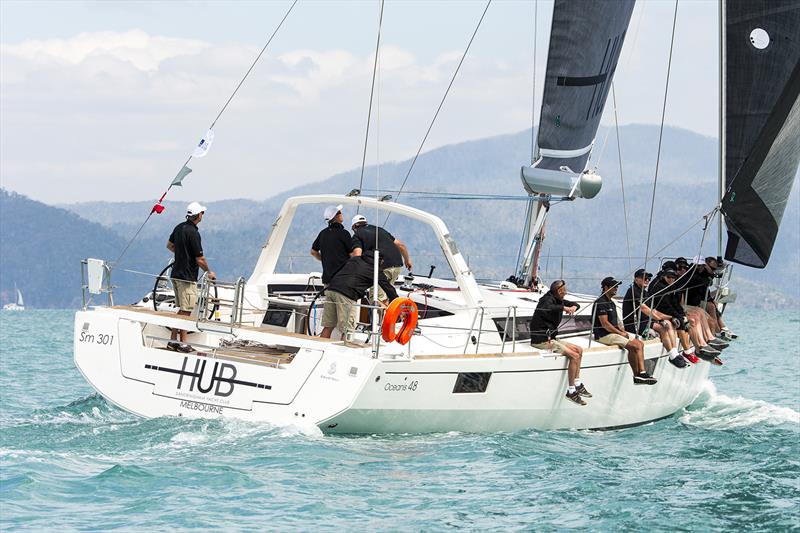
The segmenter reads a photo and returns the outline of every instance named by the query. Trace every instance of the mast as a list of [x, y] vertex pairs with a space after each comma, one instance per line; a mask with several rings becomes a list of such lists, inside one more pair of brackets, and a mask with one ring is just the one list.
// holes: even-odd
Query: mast
[[[724, 74], [725, 70], [725, 52], [724, 48], [725, 38], [725, 20], [724, 13], [725, 5], [725, 0], [719, 0], [719, 104], [718, 111], [719, 115], [718, 124], [718, 138], [719, 142], [718, 165], [718, 198], [723, 199], [725, 192], [724, 152], [725, 142], [724, 118], [725, 112], [725, 78]], [[723, 230], [724, 216], [720, 210], [718, 218], [718, 227], [717, 260], [721, 262], [722, 256]]]

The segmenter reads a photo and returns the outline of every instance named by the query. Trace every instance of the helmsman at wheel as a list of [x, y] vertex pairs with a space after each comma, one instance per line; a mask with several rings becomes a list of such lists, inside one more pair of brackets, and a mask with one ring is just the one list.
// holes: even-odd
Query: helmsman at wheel
[[[171, 274], [171, 278], [180, 315], [190, 315], [194, 309], [197, 301], [197, 281], [200, 267], [207, 272], [209, 279], [216, 279], [216, 274], [210, 269], [203, 252], [200, 234], [197, 226], [202, 221], [206, 207], [197, 202], [192, 202], [187, 206], [186, 220], [175, 227], [170, 236], [166, 246], [175, 256]], [[172, 350], [187, 353], [193, 350], [191, 346], [186, 343], [187, 330], [178, 330], [172, 329], [171, 340], [166, 347]], [[181, 343], [176, 342], [179, 334]]]

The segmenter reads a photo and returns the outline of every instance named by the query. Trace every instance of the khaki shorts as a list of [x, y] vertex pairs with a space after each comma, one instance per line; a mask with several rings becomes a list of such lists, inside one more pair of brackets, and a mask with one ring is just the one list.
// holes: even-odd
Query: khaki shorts
[[326, 299], [323, 310], [322, 323], [323, 328], [329, 327], [331, 328], [335, 327], [344, 335], [355, 329], [356, 318], [354, 306], [356, 302], [337, 292], [332, 290], [327, 290], [325, 293]]
[[[393, 286], [394, 282], [398, 279], [400, 274], [403, 271], [401, 266], [396, 267], [392, 267], [386, 268], [382, 271], [384, 275]], [[388, 297], [384, 290], [379, 286], [378, 289], [378, 297], [380, 301], [385, 301]], [[369, 295], [370, 303], [374, 300], [373, 291], [370, 287]]]
[[618, 334], [609, 334], [604, 336], [597, 339], [597, 342], [609, 346], [617, 346], [621, 348], [625, 348], [631, 339]]
[[183, 281], [172, 279], [176, 301], [181, 311], [192, 312], [196, 306], [198, 294], [196, 282]]
[[566, 344], [554, 339], [547, 342], [542, 343], [532, 344], [533, 347], [537, 349], [551, 351], [558, 354], [563, 354], [566, 349]]

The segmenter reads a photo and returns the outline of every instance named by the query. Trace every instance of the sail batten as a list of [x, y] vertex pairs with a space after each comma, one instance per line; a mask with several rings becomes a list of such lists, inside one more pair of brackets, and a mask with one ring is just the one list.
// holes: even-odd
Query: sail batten
[[727, 0], [725, 6], [725, 81], [724, 140], [725, 146], [724, 173], [726, 191], [721, 204], [728, 230], [728, 239], [725, 255], [727, 260], [762, 269], [768, 263], [786, 205], [800, 162], [800, 36], [796, 33], [800, 23], [800, 6], [797, 2], [782, 0]]

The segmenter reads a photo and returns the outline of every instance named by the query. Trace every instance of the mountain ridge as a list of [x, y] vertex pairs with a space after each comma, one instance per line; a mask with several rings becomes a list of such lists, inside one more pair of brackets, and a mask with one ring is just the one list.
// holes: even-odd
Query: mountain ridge
[[[622, 191], [615, 134], [602, 128], [597, 138], [608, 142], [596, 150], [604, 175], [604, 187], [597, 199], [553, 204], [543, 251], [542, 277], [572, 276], [576, 288], [593, 294], [596, 282], [607, 274], [622, 275], [629, 271], [621, 203]], [[420, 154], [407, 189], [456, 193], [482, 193], [523, 196], [518, 174], [521, 164], [529, 160], [531, 129], [442, 147]], [[678, 128], [665, 128], [650, 255], [698, 220], [717, 203], [716, 168], [717, 140]], [[345, 193], [358, 186], [359, 167], [316, 183], [302, 184], [263, 200], [231, 199], [204, 203], [210, 208], [200, 229], [212, 268], [229, 279], [250, 273], [273, 220], [286, 197], [302, 194]], [[439, 215], [446, 223], [478, 277], [501, 279], [514, 272], [524, 214], [524, 201], [437, 201], [404, 194], [399, 200]], [[625, 191], [633, 256], [644, 254], [658, 132], [656, 126], [634, 125], [620, 128], [623, 150]], [[791, 222], [798, 220], [798, 193], [794, 190], [774, 254], [766, 273], [740, 268], [736, 272], [768, 296], [757, 298], [753, 305], [766, 306], [770, 300], [783, 302], [781, 306], [800, 305], [798, 283], [780, 283], [775, 280], [800, 278], [800, 232]], [[60, 206], [114, 233], [116, 240], [128, 241], [151, 208], [153, 202], [87, 202]], [[124, 260], [148, 272], [158, 272], [170, 257], [164, 246], [169, 231], [180, 219], [183, 203], [170, 201], [164, 214], [153, 217]], [[324, 224], [319, 210], [309, 209], [298, 216], [286, 251], [292, 268], [310, 270], [319, 268], [307, 253], [312, 239]], [[445, 266], [426, 256], [438, 251], [415, 225], [403, 225], [393, 218], [386, 227], [413, 248], [418, 271], [426, 273], [428, 264], [437, 264], [437, 276]], [[704, 237], [696, 229], [663, 252], [673, 256], [716, 255], [715, 229]], [[381, 190], [396, 190], [407, 173], [410, 160], [385, 162], [380, 166]], [[375, 183], [377, 166], [365, 168], [365, 184]], [[617, 259], [607, 259], [612, 249]]]

